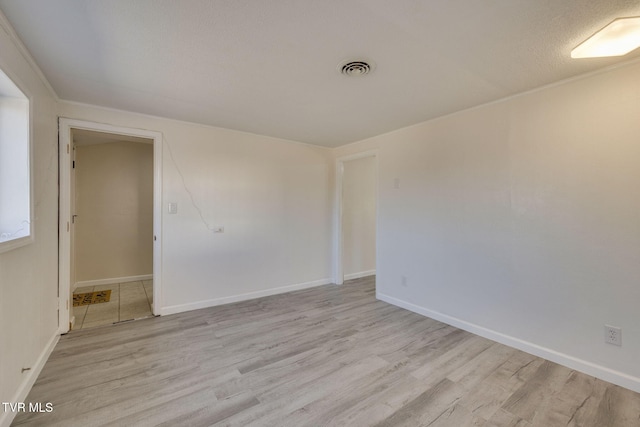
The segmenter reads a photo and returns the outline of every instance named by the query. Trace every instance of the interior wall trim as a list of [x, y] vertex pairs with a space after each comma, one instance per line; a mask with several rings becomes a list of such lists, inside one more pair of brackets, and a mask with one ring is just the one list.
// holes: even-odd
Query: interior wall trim
[[189, 303], [163, 307], [161, 313], [163, 315], [173, 314], [193, 310], [244, 301], [272, 295], [280, 294], [297, 290], [301, 290], [332, 283], [330, 278], [323, 279], [307, 282], [268, 289], [225, 297], [193, 302]]
[[112, 278], [96, 279], [83, 281], [79, 281], [74, 284], [74, 290], [79, 287], [92, 286], [104, 285], [122, 283], [135, 281], [152, 280], [153, 278], [153, 274], [146, 274], [144, 275], [128, 276]]
[[633, 376], [563, 353], [511, 336], [435, 311], [416, 305], [380, 292], [376, 292], [376, 298], [391, 304], [442, 322], [477, 335], [559, 364], [564, 366], [598, 378], [631, 390], [640, 393], [640, 378]]
[[11, 41], [32, 70], [36, 74], [38, 78], [56, 102], [61, 100], [47, 79], [28, 49], [24, 44], [11, 24], [4, 13], [0, 10], [0, 26], [9, 37]]
[[[57, 332], [51, 337], [36, 361], [32, 366], [25, 366], [25, 368], [31, 368], [23, 373], [24, 377], [12, 399], [8, 401], [12, 403], [21, 402], [25, 402], [30, 391], [41, 372], [44, 366], [59, 340], [60, 336]], [[0, 427], [9, 427], [18, 412], [9, 412], [2, 411], [0, 414]]]
[[344, 274], [344, 280], [348, 280], [361, 278], [371, 276], [376, 274], [376, 270], [374, 269], [372, 270], [371, 270], [359, 272], [347, 274]]

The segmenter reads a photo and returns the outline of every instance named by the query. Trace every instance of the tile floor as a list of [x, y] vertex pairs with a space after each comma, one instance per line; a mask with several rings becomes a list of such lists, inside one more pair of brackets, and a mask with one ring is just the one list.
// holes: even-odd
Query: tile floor
[[110, 302], [73, 307], [73, 313], [75, 320], [74, 330], [83, 329], [152, 316], [152, 312], [151, 308], [153, 300], [153, 280], [144, 280], [117, 284], [94, 286], [80, 287], [75, 290], [74, 294], [112, 289]]

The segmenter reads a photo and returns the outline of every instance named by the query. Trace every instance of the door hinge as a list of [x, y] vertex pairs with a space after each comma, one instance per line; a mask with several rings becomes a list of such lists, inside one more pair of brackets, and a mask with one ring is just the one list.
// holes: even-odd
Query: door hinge
[[70, 224], [71, 223], [67, 222], [67, 232], [71, 231], [70, 230]]
[[70, 146], [68, 143], [66, 147], [67, 151], [67, 154], [71, 153], [70, 152]]

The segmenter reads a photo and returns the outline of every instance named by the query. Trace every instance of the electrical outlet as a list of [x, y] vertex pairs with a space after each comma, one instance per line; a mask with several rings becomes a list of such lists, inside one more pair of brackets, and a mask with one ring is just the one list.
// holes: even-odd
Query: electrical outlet
[[407, 277], [403, 275], [401, 277], [401, 286], [406, 287], [408, 286], [407, 281]]
[[605, 337], [605, 343], [621, 346], [622, 344], [622, 334], [621, 329], [622, 328], [608, 325], [604, 325]]

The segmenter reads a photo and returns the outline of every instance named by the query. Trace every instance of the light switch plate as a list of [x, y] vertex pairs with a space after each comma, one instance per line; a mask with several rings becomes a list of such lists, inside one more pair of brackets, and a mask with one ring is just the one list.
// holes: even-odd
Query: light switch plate
[[177, 214], [178, 210], [178, 204], [175, 202], [169, 202], [168, 205], [168, 213], [171, 214]]

